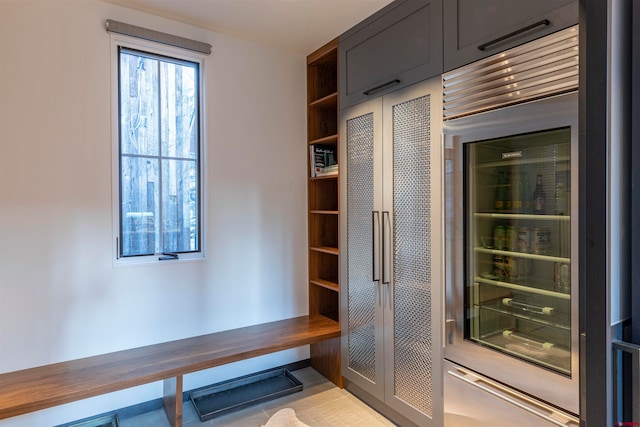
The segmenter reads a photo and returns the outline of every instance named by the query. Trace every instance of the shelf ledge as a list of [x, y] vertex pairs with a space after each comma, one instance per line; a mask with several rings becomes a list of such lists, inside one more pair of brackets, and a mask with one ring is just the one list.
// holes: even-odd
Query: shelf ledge
[[318, 286], [334, 291], [339, 292], [339, 284], [334, 282], [322, 279], [310, 279], [310, 283], [314, 285]]
[[309, 107], [330, 107], [337, 106], [338, 92], [334, 92], [321, 98], [315, 100], [309, 103]]
[[338, 134], [333, 134], [323, 137], [319, 138], [309, 141], [309, 145], [320, 144], [333, 144], [337, 143], [338, 139]]
[[310, 213], [314, 214], [327, 215], [338, 215], [340, 211], [336, 210], [310, 210]]
[[323, 246], [319, 246], [321, 247], [310, 247], [309, 249], [312, 251], [325, 253], [333, 255], [339, 255], [339, 250], [338, 248]]

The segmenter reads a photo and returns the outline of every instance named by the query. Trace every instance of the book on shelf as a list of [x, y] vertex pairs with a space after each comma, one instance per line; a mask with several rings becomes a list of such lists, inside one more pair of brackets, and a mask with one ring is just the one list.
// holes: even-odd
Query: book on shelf
[[326, 144], [314, 144], [310, 146], [310, 170], [312, 178], [326, 176], [337, 175], [338, 171], [338, 165], [336, 159], [335, 146]]

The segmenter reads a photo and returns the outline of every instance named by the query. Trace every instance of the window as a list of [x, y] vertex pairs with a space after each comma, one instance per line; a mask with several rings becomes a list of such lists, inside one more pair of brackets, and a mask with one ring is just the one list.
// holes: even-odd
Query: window
[[118, 213], [117, 259], [133, 259], [171, 260], [179, 258], [202, 257], [202, 179], [201, 85], [200, 81], [201, 59], [184, 56], [167, 55], [165, 50], [139, 49], [152, 43], [142, 42], [132, 47], [116, 42], [117, 64], [117, 171], [117, 197]]

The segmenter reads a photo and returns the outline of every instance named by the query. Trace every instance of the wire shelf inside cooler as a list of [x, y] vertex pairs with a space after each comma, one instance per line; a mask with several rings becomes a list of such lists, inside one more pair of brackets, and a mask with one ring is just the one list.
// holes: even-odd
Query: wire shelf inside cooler
[[537, 346], [533, 346], [504, 337], [504, 331], [500, 331], [473, 340], [481, 344], [493, 348], [499, 351], [536, 364], [560, 373], [567, 375], [571, 375], [571, 353], [568, 349], [557, 346], [554, 346], [548, 349], [541, 349]]
[[525, 308], [516, 308], [506, 305], [504, 299], [511, 299], [517, 303], [517, 298], [504, 298], [500, 298], [491, 302], [484, 302], [482, 308], [497, 313], [519, 319], [531, 321], [541, 325], [555, 328], [567, 331], [570, 331], [570, 314], [564, 311], [556, 304], [541, 305], [537, 306], [543, 309], [550, 309], [550, 314], [537, 313], [529, 311]]

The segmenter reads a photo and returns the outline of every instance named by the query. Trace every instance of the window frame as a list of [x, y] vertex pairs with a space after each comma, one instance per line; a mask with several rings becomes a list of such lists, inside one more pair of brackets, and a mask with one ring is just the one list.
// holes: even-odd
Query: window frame
[[[205, 259], [206, 247], [206, 231], [205, 208], [207, 204], [206, 195], [206, 178], [205, 153], [206, 149], [205, 102], [205, 55], [192, 51], [134, 37], [112, 33], [110, 37], [111, 41], [111, 101], [112, 117], [112, 203], [113, 257], [114, 265], [129, 265], [163, 263], [171, 264], [177, 262], [200, 260]], [[121, 194], [120, 183], [121, 179], [120, 124], [120, 95], [119, 78], [120, 48], [166, 57], [177, 61], [185, 61], [197, 64], [198, 68], [197, 73], [199, 91], [198, 96], [198, 107], [199, 111], [198, 124], [198, 158], [197, 162], [198, 176], [198, 191], [199, 247], [198, 251], [179, 253], [177, 258], [163, 257], [162, 253], [158, 254], [122, 256], [120, 252], [121, 245], [120, 241], [122, 221]]]

